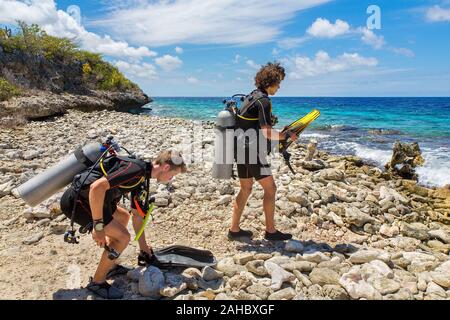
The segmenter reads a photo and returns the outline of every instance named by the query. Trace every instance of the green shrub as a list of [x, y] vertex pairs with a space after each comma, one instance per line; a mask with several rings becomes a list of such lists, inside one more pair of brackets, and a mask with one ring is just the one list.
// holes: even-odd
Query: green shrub
[[132, 82], [125, 77], [117, 68], [106, 62], [102, 62], [94, 66], [93, 70], [93, 74], [95, 74], [97, 79], [99, 83], [99, 89], [104, 90], [123, 90], [136, 89], [137, 85]]
[[9, 99], [14, 96], [16, 96], [20, 94], [20, 89], [15, 86], [9, 82], [5, 79], [0, 77], [0, 101], [4, 101]]

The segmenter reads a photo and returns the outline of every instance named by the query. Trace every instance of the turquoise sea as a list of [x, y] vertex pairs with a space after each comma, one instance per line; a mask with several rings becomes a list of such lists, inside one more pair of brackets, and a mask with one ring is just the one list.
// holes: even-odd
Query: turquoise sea
[[[279, 117], [278, 127], [282, 127], [304, 115], [314, 108], [320, 110], [321, 115], [300, 137], [300, 142], [306, 142], [312, 138], [318, 140], [320, 148], [335, 154], [353, 154], [371, 161], [381, 167], [386, 163], [392, 154], [392, 146], [395, 141], [410, 142], [415, 141], [419, 143], [426, 161], [425, 165], [418, 170], [421, 183], [432, 186], [441, 186], [450, 183], [450, 98], [375, 98], [287, 97], [272, 97], [273, 113]], [[224, 106], [221, 101], [227, 97], [153, 97], [154, 101], [147, 105], [142, 112], [158, 116], [214, 121], [217, 114]], [[371, 130], [380, 129], [376, 132]]]

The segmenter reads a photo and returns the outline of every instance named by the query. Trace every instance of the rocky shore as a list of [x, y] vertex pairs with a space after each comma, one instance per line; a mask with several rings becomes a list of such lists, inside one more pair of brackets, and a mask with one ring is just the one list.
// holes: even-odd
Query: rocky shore
[[[14, 188], [58, 161], [82, 143], [102, 140], [111, 133], [122, 144], [142, 157], [151, 158], [163, 149], [175, 147], [188, 155], [191, 162], [187, 174], [176, 177], [173, 183], [174, 192], [169, 192], [165, 186], [152, 185], [152, 192], [156, 193], [155, 221], [146, 228], [146, 236], [154, 248], [180, 244], [211, 250], [219, 261], [216, 268], [160, 270], [154, 267], [133, 269], [127, 276], [117, 277], [113, 284], [125, 290], [125, 299], [247, 299], [251, 300], [282, 299], [306, 300], [311, 299], [414, 299], [419, 300], [450, 299], [450, 229], [449, 224], [450, 188], [430, 189], [367, 164], [356, 156], [334, 156], [304, 145], [296, 145], [291, 148], [294, 176], [278, 157], [271, 162], [277, 186], [276, 221], [278, 229], [293, 234], [295, 239], [282, 244], [263, 240], [264, 218], [262, 207], [263, 191], [256, 183], [243, 216], [241, 227], [254, 231], [255, 239], [249, 243], [229, 242], [226, 237], [231, 215], [231, 203], [238, 189], [238, 181], [215, 181], [210, 176], [214, 146], [213, 124], [108, 111], [86, 113], [76, 110], [68, 110], [66, 115], [39, 122], [31, 122], [14, 129], [0, 129], [0, 299], [95, 299], [84, 287], [94, 272], [101, 252], [94, 244], [89, 234], [82, 236], [78, 245], [67, 245], [61, 237], [70, 223], [61, 213], [58, 203], [61, 192], [37, 207], [31, 209], [10, 193]], [[138, 247], [133, 241], [119, 260], [123, 264], [135, 267]]]

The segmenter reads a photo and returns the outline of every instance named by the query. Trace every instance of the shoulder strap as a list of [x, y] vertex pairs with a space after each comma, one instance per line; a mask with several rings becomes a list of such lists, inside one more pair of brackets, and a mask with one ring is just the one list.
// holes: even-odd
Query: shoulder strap
[[[118, 186], [124, 189], [131, 189], [137, 186], [146, 180], [147, 176], [146, 167], [147, 167], [145, 162], [139, 159], [132, 158], [128, 156], [120, 156], [116, 155], [114, 157], [122, 161], [129, 162], [131, 162], [139, 166], [144, 170], [145, 174], [139, 181], [132, 185], [127, 186], [123, 185]], [[99, 165], [101, 170], [105, 177], [107, 176], [107, 172], [103, 166], [103, 162], [104, 161], [100, 160]]]
[[145, 170], [147, 167], [146, 162], [142, 160], [128, 156], [120, 156], [118, 155], [116, 156], [119, 160], [127, 162], [131, 162], [138, 165], [139, 166], [143, 169]]
[[243, 107], [240, 111], [240, 115], [242, 115], [246, 113], [249, 109], [251, 107], [258, 101], [263, 98], [268, 98], [268, 96], [259, 90], [254, 90], [253, 92], [246, 96], [245, 100], [243, 101], [248, 101], [248, 104]]

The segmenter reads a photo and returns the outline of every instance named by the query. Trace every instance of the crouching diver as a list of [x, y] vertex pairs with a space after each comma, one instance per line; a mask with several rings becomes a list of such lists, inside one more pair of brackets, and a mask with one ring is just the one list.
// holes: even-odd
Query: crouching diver
[[[126, 157], [114, 155], [100, 160], [97, 164], [85, 170], [74, 178], [72, 184], [64, 193], [61, 199], [61, 209], [66, 216], [81, 226], [80, 231], [91, 231], [93, 240], [101, 247], [105, 248], [94, 276], [90, 278], [87, 289], [106, 299], [117, 299], [124, 295], [119, 289], [109, 285], [105, 280], [110, 276], [127, 273], [128, 269], [115, 263], [114, 259], [127, 247], [130, 241], [130, 236], [127, 227], [131, 215], [134, 230], [137, 234], [143, 225], [142, 198], [148, 198], [149, 181], [152, 177], [161, 183], [167, 183], [177, 174], [186, 172], [186, 166], [180, 153], [173, 151], [162, 151], [153, 162], [146, 162], [130, 156]], [[145, 234], [139, 237], [140, 253], [137, 260], [140, 265], [147, 265], [155, 262], [155, 258], [152, 248], [145, 240]], [[118, 204], [121, 197], [130, 194], [131, 208], [129, 212]]]
[[255, 84], [257, 88], [243, 99], [239, 113], [236, 119], [236, 128], [241, 133], [236, 133], [235, 156], [237, 164], [237, 170], [240, 183], [240, 190], [233, 204], [233, 209], [231, 227], [228, 233], [229, 240], [239, 240], [243, 238], [251, 238], [253, 233], [239, 228], [240, 219], [249, 197], [255, 180], [261, 185], [264, 191], [263, 206], [266, 227], [265, 240], [286, 240], [293, 238], [291, 234], [281, 232], [276, 229], [274, 219], [276, 187], [270, 166], [267, 161], [267, 156], [271, 149], [270, 145], [289, 138], [294, 142], [297, 138], [296, 134], [289, 131], [282, 133], [272, 128], [276, 124], [276, 119], [272, 114], [272, 107], [269, 95], [275, 95], [279, 88], [281, 82], [285, 76], [285, 69], [278, 63], [268, 63], [259, 70], [255, 77]]

